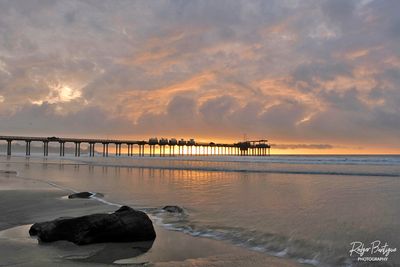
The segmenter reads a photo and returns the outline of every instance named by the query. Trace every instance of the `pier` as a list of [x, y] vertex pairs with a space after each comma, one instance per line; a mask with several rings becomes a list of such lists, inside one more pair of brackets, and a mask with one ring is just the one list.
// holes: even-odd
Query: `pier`
[[[49, 154], [49, 143], [59, 143], [59, 156], [62, 157], [66, 155], [65, 150], [65, 144], [69, 143], [74, 145], [74, 157], [81, 157], [81, 144], [88, 144], [89, 157], [100, 156], [109, 157], [109, 145], [115, 146], [115, 156], [122, 156], [122, 146], [127, 148], [126, 156], [138, 156], [142, 157], [146, 156], [153, 157], [158, 156], [162, 157], [167, 156], [214, 156], [218, 155], [233, 156], [270, 156], [270, 147], [267, 140], [244, 141], [230, 144], [229, 143], [197, 142], [193, 139], [186, 140], [182, 139], [178, 140], [174, 138], [169, 139], [165, 138], [151, 138], [146, 141], [109, 139], [68, 138], [60, 137], [40, 137], [18, 136], [0, 136], [0, 141], [6, 141], [7, 145], [6, 155], [12, 156], [12, 142], [25, 142], [25, 150], [26, 156], [31, 155], [31, 142], [41, 142], [43, 146], [43, 156], [47, 157]], [[101, 146], [100, 152], [95, 150], [96, 145]]]

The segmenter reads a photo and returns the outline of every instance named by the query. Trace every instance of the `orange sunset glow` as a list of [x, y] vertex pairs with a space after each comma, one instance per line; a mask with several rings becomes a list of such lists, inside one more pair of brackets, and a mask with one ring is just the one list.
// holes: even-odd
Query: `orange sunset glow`
[[[399, 24], [394, 2], [369, 1], [311, 1], [301, 5], [296, 1], [237, 1], [228, 8], [225, 3], [198, 2], [118, 1], [112, 4], [101, 3], [95, 8], [86, 1], [25, 2], [15, 1], [1, 7], [0, 15], [0, 107], [1, 131], [3, 135], [28, 135], [134, 139], [145, 140], [151, 137], [192, 138], [200, 141], [235, 142], [244, 140], [269, 139], [274, 154], [400, 154], [400, 87]], [[44, 25], [52, 25], [52, 31], [45, 30]]]

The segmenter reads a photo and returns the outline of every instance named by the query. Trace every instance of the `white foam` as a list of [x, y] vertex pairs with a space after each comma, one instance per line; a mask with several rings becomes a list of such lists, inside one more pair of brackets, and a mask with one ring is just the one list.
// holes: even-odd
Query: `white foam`
[[320, 266], [321, 263], [318, 260], [314, 259], [298, 259], [298, 263], [299, 262], [303, 264], [307, 264], [315, 266]]
[[[119, 208], [123, 206], [122, 204], [111, 202], [99, 197], [97, 197], [94, 195], [93, 194], [90, 198], [94, 200], [98, 201], [107, 205], [114, 206], [118, 207]], [[91, 192], [90, 192], [90, 193], [94, 194]]]

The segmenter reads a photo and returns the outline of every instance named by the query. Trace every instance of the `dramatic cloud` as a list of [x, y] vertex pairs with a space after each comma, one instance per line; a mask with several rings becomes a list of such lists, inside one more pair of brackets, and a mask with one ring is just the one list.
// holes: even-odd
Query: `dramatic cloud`
[[250, 138], [267, 138], [274, 143], [297, 144], [328, 144], [314, 147], [296, 145], [292, 148], [333, 149], [337, 146], [381, 147], [393, 151], [400, 151], [400, 18], [398, 14], [400, 2], [396, 0], [350, 0], [300, 1], [294, 0], [190, 1], [95, 1], [0, 0], [0, 131], [5, 134], [84, 135], [133, 137], [166, 136], [226, 139], [238, 140], [245, 134]]

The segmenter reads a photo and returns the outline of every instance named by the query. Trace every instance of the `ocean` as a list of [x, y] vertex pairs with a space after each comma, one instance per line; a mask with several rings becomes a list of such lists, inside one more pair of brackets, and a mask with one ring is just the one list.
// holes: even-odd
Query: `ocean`
[[[156, 223], [172, 231], [179, 231], [197, 237], [221, 240], [252, 250], [317, 266], [351, 266], [357, 264], [357, 254], [349, 255], [353, 242], [363, 242], [366, 247], [376, 240], [392, 248], [400, 248], [400, 156], [279, 156], [263, 157], [203, 156], [163, 158], [115, 157], [103, 158], [99, 156], [92, 158], [85, 156], [79, 158], [51, 156], [47, 158], [36, 156], [26, 157], [21, 155], [8, 158], [4, 156], [0, 157], [0, 170], [13, 170], [18, 172], [18, 178], [36, 181], [76, 192], [83, 191], [99, 192], [105, 196], [98, 200], [110, 205], [127, 205], [146, 211]], [[184, 208], [184, 214], [171, 214], [161, 210], [164, 205], [177, 205]], [[387, 264], [400, 264], [400, 252], [396, 251], [387, 256]]]

